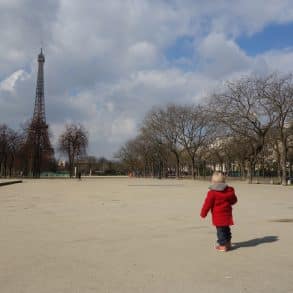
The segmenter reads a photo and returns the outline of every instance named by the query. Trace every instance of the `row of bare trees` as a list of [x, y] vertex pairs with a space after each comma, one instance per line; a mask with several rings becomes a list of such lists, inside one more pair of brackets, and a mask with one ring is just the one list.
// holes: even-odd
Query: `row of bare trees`
[[[25, 176], [32, 176], [32, 167], [33, 161], [32, 156], [31, 145], [28, 139], [28, 135], [29, 127], [22, 127], [22, 130], [16, 131], [4, 124], [0, 124], [0, 177]], [[66, 125], [64, 130], [60, 136], [58, 142], [58, 150], [67, 157], [69, 164], [68, 163], [70, 175], [71, 177], [74, 172], [74, 167], [78, 159], [86, 154], [86, 150], [88, 145], [88, 133], [82, 125], [69, 124], [71, 125]], [[57, 163], [54, 159], [43, 157], [42, 162], [41, 171], [55, 171]]]
[[200, 105], [169, 105], [165, 107], [154, 108], [146, 115], [137, 137], [129, 141], [120, 149], [118, 156], [131, 171], [144, 175], [157, 175], [162, 176], [174, 169], [176, 177], [180, 177], [180, 172], [190, 172], [194, 178], [201, 173], [209, 172], [215, 168], [219, 168], [228, 173], [237, 170], [251, 182], [256, 172], [266, 175], [276, 173], [280, 177], [282, 184], [286, 185], [288, 176], [292, 169], [293, 133], [293, 79], [291, 75], [273, 74], [265, 77], [249, 76], [231, 82], [227, 82], [223, 90], [206, 98], [204, 103]]
[[20, 158], [22, 153], [23, 147], [23, 138], [21, 134], [15, 131], [4, 124], [1, 124], [0, 127], [0, 176], [12, 176], [15, 167], [20, 165]]

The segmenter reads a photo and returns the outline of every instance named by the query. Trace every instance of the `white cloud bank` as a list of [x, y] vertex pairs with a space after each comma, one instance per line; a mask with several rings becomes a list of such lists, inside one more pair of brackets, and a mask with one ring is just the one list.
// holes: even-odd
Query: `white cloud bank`
[[[197, 102], [209, 92], [226, 80], [252, 72], [265, 73], [273, 70], [290, 71], [293, 64], [293, 48], [276, 51], [270, 51], [251, 57], [236, 44], [236, 37], [261, 31], [267, 25], [273, 23], [285, 23], [293, 20], [293, 1], [260, 0], [256, 1], [227, 1], [159, 0], [155, 1], [131, 0], [102, 0], [98, 1], [54, 0], [47, 2], [32, 0], [21, 0], [5, 1], [1, 0], [0, 5], [0, 123], [6, 123], [14, 127], [31, 117], [33, 109], [36, 73], [36, 58], [42, 41], [45, 48], [46, 113], [54, 136], [55, 144], [65, 122], [76, 122], [84, 124], [90, 133], [90, 154], [112, 156], [122, 143], [135, 134], [146, 112], [154, 105], [176, 102], [181, 103]], [[185, 37], [192, 39], [194, 53], [190, 56], [181, 56], [174, 60], [167, 57], [166, 50]], [[181, 64], [188, 64], [188, 70]]]

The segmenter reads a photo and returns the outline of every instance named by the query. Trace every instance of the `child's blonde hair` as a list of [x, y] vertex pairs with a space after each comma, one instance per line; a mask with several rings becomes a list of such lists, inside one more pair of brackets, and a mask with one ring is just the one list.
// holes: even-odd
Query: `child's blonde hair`
[[216, 171], [215, 171], [212, 176], [212, 182], [215, 183], [225, 183], [225, 176], [222, 172]]

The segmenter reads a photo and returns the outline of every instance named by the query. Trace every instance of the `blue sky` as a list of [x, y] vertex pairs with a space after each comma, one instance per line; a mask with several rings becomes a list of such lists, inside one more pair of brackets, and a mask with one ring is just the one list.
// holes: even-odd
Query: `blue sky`
[[37, 56], [43, 43], [45, 58], [45, 91], [46, 115], [52, 134], [53, 145], [56, 142], [66, 123], [81, 123], [90, 131], [89, 154], [111, 158], [123, 143], [136, 135], [138, 129], [145, 115], [153, 106], [171, 103], [199, 103], [228, 80], [234, 79], [251, 73], [266, 74], [276, 71], [284, 73], [292, 72], [293, 64], [293, 4], [292, 0], [216, 0], [158, 0], [154, 1], [136, 0], [87, 0], [86, 5], [81, 0], [52, 0], [48, 1], [28, 0], [1, 0], [0, 8], [0, 122], [15, 128], [31, 118], [34, 104], [37, 64]]
[[188, 59], [193, 57], [194, 53], [194, 37], [190, 36], [182, 36], [177, 39], [166, 49], [165, 53], [167, 58], [172, 61], [183, 57]]
[[237, 44], [245, 51], [248, 55], [253, 56], [263, 53], [269, 50], [278, 50], [289, 49], [293, 47], [293, 24], [291, 21], [290, 23], [280, 24], [270, 24], [263, 29], [263, 30], [252, 35], [251, 36], [243, 35], [236, 39]]
[[[264, 53], [268, 51], [277, 50], [285, 50], [293, 48], [293, 21], [288, 23], [280, 24], [269, 24], [260, 31], [254, 33], [250, 35], [244, 34], [240, 35], [235, 39], [235, 43], [249, 56], [255, 56]], [[171, 62], [184, 58], [189, 59], [195, 58], [196, 55], [194, 43], [198, 40], [193, 36], [181, 36], [172, 43], [165, 51], [165, 55], [167, 59]], [[186, 70], [191, 69], [187, 66], [180, 67]]]

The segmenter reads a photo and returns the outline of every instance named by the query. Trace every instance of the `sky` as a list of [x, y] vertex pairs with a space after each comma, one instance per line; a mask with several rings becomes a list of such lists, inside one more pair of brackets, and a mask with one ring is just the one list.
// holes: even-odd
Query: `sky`
[[87, 154], [111, 158], [127, 140], [135, 136], [146, 113], [153, 107], [173, 103], [189, 104], [202, 102], [212, 92], [218, 89], [228, 80], [232, 80], [248, 74], [267, 74], [273, 72], [287, 73], [293, 70], [293, 2], [289, 0], [248, 0], [244, 1], [208, 0], [54, 0], [47, 1], [30, 0], [0, 0], [0, 124], [5, 123], [11, 127], [17, 129], [32, 117], [35, 94], [37, 65], [37, 56], [42, 46], [45, 56], [45, 94], [46, 116], [52, 135], [52, 141], [55, 146], [66, 123], [80, 123], [88, 130], [90, 143]]

